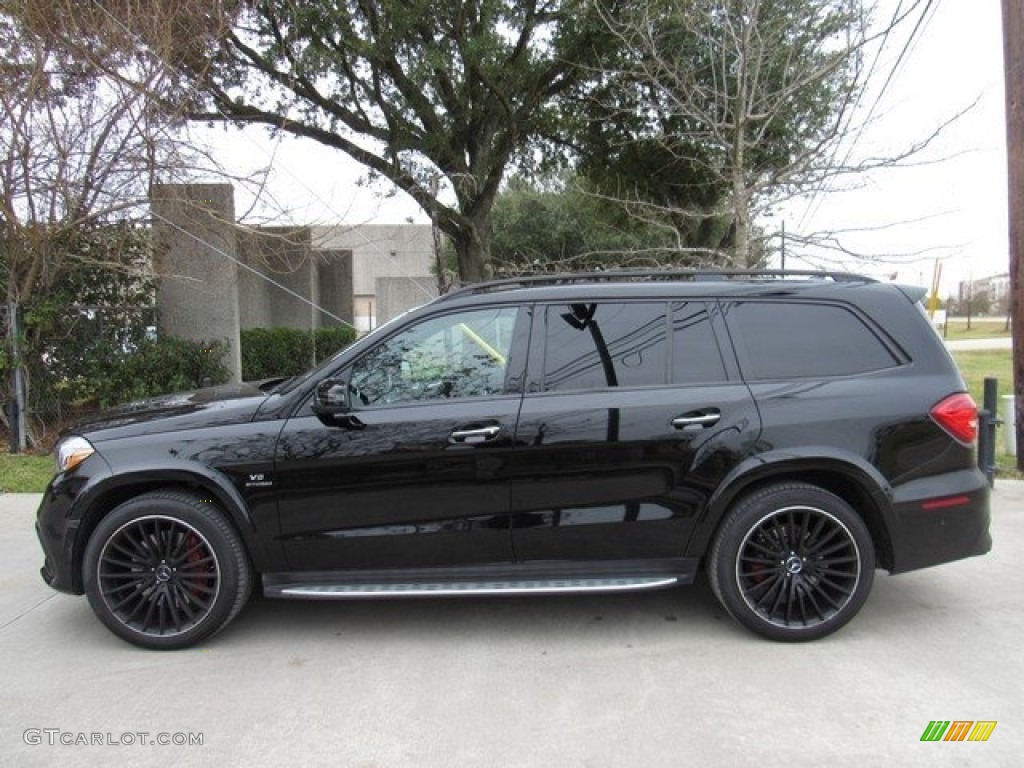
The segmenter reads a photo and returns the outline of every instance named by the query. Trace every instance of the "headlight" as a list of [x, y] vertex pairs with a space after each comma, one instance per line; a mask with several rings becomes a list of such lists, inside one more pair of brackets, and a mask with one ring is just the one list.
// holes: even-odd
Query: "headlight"
[[70, 436], [59, 443], [57, 450], [57, 472], [67, 472], [72, 470], [96, 451], [85, 438], [78, 436]]

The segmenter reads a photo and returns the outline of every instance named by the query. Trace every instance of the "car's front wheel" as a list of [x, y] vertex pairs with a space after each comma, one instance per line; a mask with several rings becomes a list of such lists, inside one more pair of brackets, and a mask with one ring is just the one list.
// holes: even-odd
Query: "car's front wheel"
[[846, 624], [861, 609], [871, 589], [875, 565], [874, 548], [870, 534], [860, 516], [841, 498], [819, 487], [803, 483], [787, 483], [765, 487], [741, 499], [729, 512], [713, 543], [708, 563], [709, 579], [713, 590], [727, 612], [742, 624], [768, 639], [801, 642], [826, 636]]
[[83, 560], [83, 583], [90, 605], [100, 620], [116, 635], [139, 646], [156, 649], [175, 649], [189, 646], [216, 633], [235, 617], [249, 597], [252, 580], [250, 565], [240, 538], [225, 516], [214, 504], [181, 491], [160, 491], [139, 496], [118, 506], [97, 525], [87, 544]]

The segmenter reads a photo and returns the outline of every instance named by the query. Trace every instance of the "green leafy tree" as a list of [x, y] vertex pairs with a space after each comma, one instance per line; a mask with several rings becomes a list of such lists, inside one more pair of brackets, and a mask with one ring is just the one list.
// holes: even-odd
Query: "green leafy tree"
[[[853, 130], [853, 108], [865, 84], [864, 49], [870, 39], [862, 0], [655, 0], [631, 4], [623, 13], [604, 15], [609, 30], [618, 41], [616, 64], [596, 89], [585, 127], [585, 170], [606, 186], [613, 181], [627, 200], [680, 222], [682, 230], [695, 233], [725, 216], [729, 222], [728, 235], [719, 239], [697, 236], [698, 246], [719, 253], [720, 260], [735, 266], [753, 266], [762, 256], [754, 225], [757, 214], [784, 196], [820, 184], [831, 175], [845, 171], [837, 149]], [[601, 154], [607, 154], [612, 161], [601, 167]]]
[[459, 274], [464, 282], [484, 279], [490, 270], [491, 209], [508, 166], [538, 136], [558, 131], [558, 99], [599, 61], [600, 40], [608, 40], [590, 3], [580, 0], [482, 0], [446, 3], [407, 0], [295, 3], [288, 0], [259, 0], [243, 5], [235, 24], [213, 51], [210, 71], [196, 74], [207, 108], [193, 111], [194, 119], [262, 124], [339, 149], [411, 196], [449, 237], [455, 249]]
[[671, 226], [647, 223], [632, 217], [620, 206], [589, 190], [584, 182], [575, 175], [564, 179], [534, 184], [522, 177], [513, 177], [497, 197], [494, 208], [494, 227], [491, 249], [496, 271], [501, 274], [547, 271], [576, 271], [599, 268], [653, 267], [669, 263], [678, 265], [682, 256], [676, 232]]

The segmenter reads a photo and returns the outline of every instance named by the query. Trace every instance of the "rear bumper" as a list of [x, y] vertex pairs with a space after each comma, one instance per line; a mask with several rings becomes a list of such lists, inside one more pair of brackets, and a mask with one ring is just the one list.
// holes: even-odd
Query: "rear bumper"
[[899, 573], [984, 554], [990, 551], [992, 544], [990, 532], [990, 493], [987, 480], [980, 470], [972, 469], [916, 480], [894, 489], [893, 518], [890, 528], [893, 548], [893, 573]]

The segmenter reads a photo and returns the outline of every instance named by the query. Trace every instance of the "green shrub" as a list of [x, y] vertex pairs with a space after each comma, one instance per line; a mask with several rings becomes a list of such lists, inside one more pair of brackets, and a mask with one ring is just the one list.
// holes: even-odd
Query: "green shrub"
[[97, 360], [95, 374], [89, 381], [94, 389], [93, 395], [102, 407], [174, 392], [194, 389], [206, 383], [219, 384], [228, 380], [230, 373], [221, 361], [226, 347], [226, 342], [199, 342], [166, 337], [156, 340], [144, 340], [133, 352], [116, 354], [106, 361]]
[[292, 376], [301, 374], [317, 363], [333, 355], [354, 341], [355, 333], [352, 328], [326, 327], [312, 332], [289, 328], [255, 328], [243, 330], [241, 336], [242, 379], [248, 381], [255, 381], [276, 376]]

